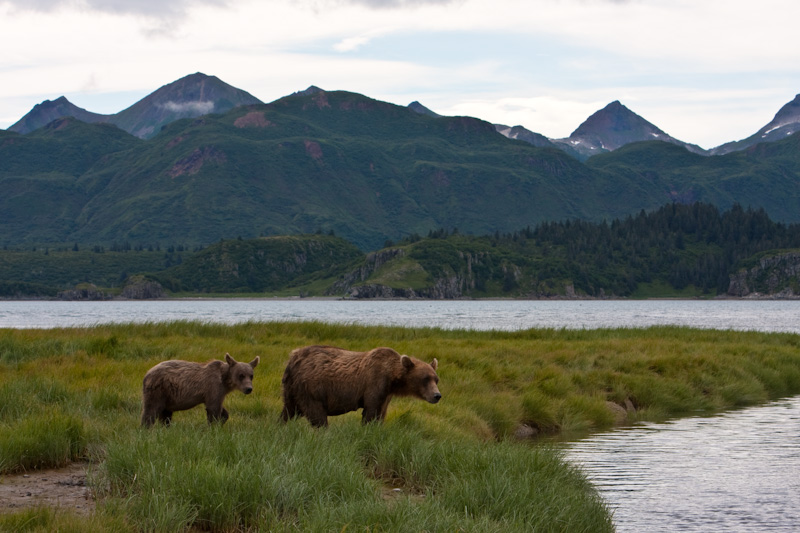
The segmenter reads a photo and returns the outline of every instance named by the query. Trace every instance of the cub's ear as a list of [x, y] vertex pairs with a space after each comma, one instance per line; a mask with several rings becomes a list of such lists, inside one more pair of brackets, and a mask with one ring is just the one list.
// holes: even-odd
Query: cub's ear
[[414, 363], [412, 359], [408, 356], [406, 355], [402, 355], [401, 357], [401, 361], [405, 369], [410, 369], [414, 367]]
[[231, 357], [229, 353], [226, 353], [225, 356], [225, 361], [231, 366], [235, 365], [237, 362]]
[[254, 360], [249, 363], [249, 365], [253, 368], [255, 368], [258, 364], [260, 362], [260, 358], [258, 355]]
[[436, 371], [438, 366], [438, 361], [435, 357], [432, 362], [430, 364], [434, 371]]

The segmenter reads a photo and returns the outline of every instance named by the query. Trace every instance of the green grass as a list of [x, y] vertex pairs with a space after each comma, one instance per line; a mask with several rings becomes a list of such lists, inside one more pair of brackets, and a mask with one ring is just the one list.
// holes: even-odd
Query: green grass
[[210, 530], [234, 530], [238, 528], [261, 528], [265, 530], [325, 531], [334, 529], [396, 531], [471, 530], [491, 531], [528, 530], [611, 531], [608, 513], [579, 472], [563, 463], [557, 453], [544, 447], [532, 449], [508, 443], [482, 443], [474, 440], [425, 438], [417, 429], [398, 423], [382, 427], [374, 425], [363, 427], [355, 418], [324, 431], [315, 431], [306, 424], [246, 419], [227, 427], [206, 428], [201, 422], [152, 431], [137, 431], [130, 440], [109, 444], [102, 480], [110, 495], [127, 500], [126, 513], [145, 530], [175, 530], [188, 523]]
[[[78, 460], [92, 463], [90, 482], [99, 499], [98, 511], [88, 519], [45, 508], [0, 516], [0, 529], [31, 531], [61, 530], [178, 531], [190, 528], [217, 531], [439, 531], [611, 531], [610, 515], [580, 472], [566, 464], [546, 439], [518, 443], [512, 435], [524, 423], [543, 435], [570, 438], [609, 428], [618, 422], [609, 402], [629, 407], [626, 423], [736, 408], [800, 392], [800, 335], [667, 328], [595, 330], [451, 331], [441, 329], [349, 326], [316, 322], [252, 323], [230, 326], [192, 322], [175, 322], [43, 330], [0, 330], [0, 474], [59, 466]], [[410, 399], [393, 399], [385, 425], [361, 426], [358, 412], [332, 418], [328, 430], [315, 430], [303, 419], [280, 424], [280, 380], [290, 349], [319, 342], [360, 350], [385, 345], [426, 360], [438, 358], [443, 399], [437, 406]], [[261, 356], [251, 396], [232, 393], [225, 402], [232, 418], [222, 427], [208, 427], [202, 408], [176, 413], [171, 428], [140, 429], [141, 380], [148, 368], [162, 360], [174, 358], [199, 361], [222, 357], [227, 351], [240, 361]]]

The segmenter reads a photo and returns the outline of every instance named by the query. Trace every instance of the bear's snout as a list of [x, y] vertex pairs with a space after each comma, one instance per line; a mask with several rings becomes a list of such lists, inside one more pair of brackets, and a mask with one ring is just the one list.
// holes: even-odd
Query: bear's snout
[[252, 392], [253, 388], [254, 387], [247, 387], [242, 390], [242, 392], [245, 394], [249, 394]]
[[441, 393], [437, 392], [438, 393], [435, 393], [430, 401], [430, 403], [434, 403], [432, 404], [438, 403], [442, 396]]

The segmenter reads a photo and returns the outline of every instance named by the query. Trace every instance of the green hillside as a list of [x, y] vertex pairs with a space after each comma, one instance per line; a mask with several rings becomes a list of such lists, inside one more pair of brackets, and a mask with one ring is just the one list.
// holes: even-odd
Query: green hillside
[[699, 157], [677, 146], [656, 142], [632, 144], [582, 163], [559, 151], [504, 138], [491, 124], [469, 117], [434, 117], [353, 93], [310, 90], [264, 105], [240, 106], [224, 114], [171, 122], [155, 137], [144, 142], [108, 125], [78, 123], [70, 118], [23, 136], [6, 134], [0, 137], [0, 245], [72, 243], [109, 245], [115, 242], [207, 245], [222, 239], [332, 232], [366, 251], [380, 249], [385, 242], [444, 228], [476, 235], [511, 232], [544, 222], [571, 219], [598, 222], [658, 208], [666, 202], [708, 202], [725, 209], [735, 204], [764, 209], [775, 221], [800, 222], [800, 135], [725, 156]]
[[[564, 201], [565, 189], [592, 180], [585, 166], [555, 150], [545, 151], [502, 138], [490, 124], [470, 118], [433, 118], [350, 93], [318, 93], [314, 96], [292, 96], [268, 106], [242, 107], [229, 114], [173, 123], [148, 144], [118, 155], [106, 165], [86, 174], [81, 182], [85, 187], [99, 190], [79, 215], [75, 241], [105, 241], [124, 235], [133, 240], [164, 240], [181, 227], [185, 240], [200, 242], [238, 235], [245, 237], [332, 230], [364, 249], [377, 249], [385, 240], [444, 226], [480, 233], [558, 218], [595, 216], [579, 202]], [[572, 177], [570, 183], [554, 183], [550, 176], [553, 171]]]

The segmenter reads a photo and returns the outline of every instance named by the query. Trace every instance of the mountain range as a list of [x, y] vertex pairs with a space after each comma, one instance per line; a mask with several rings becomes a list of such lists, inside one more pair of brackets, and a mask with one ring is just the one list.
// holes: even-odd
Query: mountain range
[[195, 73], [164, 86], [127, 108], [115, 114], [105, 115], [91, 112], [74, 105], [63, 96], [52, 101], [48, 100], [36, 105], [31, 111], [10, 127], [9, 131], [25, 134], [45, 126], [54, 120], [66, 117], [73, 117], [88, 123], [110, 123], [139, 138], [147, 139], [156, 135], [165, 124], [184, 118], [193, 118], [212, 113], [223, 113], [237, 106], [263, 103], [245, 91], [228, 85], [217, 78], [200, 73]]
[[474, 118], [438, 116], [417, 102], [403, 107], [345, 91], [325, 91], [315, 86], [266, 104], [214, 77], [198, 73], [169, 84], [120, 113], [100, 116], [72, 106], [65, 98], [39, 105], [10, 129], [0, 131], [0, 242], [5, 245], [76, 242], [93, 244], [127, 241], [142, 243], [205, 244], [224, 238], [322, 232], [340, 235], [365, 250], [379, 249], [385, 242], [445, 228], [476, 234], [512, 232], [541, 222], [571, 219], [603, 221], [657, 208], [669, 202], [707, 202], [726, 209], [735, 204], [764, 208], [775, 221], [800, 221], [800, 135], [789, 135], [798, 106], [788, 103], [762, 135], [783, 137], [710, 157], [699, 148], [677, 141], [615, 101], [593, 115], [566, 140], [551, 140], [518, 127], [503, 127]]
[[[114, 114], [106, 115], [91, 112], [74, 105], [63, 96], [37, 104], [33, 109], [7, 130], [25, 134], [40, 128], [57, 119], [71, 116], [88, 123], [110, 123], [140, 138], [147, 139], [156, 135], [164, 125], [182, 118], [193, 118], [212, 113], [223, 113], [237, 106], [264, 103], [246, 91], [231, 86], [214, 76], [208, 76], [198, 72], [166, 85], [126, 109]], [[800, 93], [794, 100], [784, 105], [770, 122], [751, 136], [741, 140], [729, 142], [709, 150], [676, 139], [632, 111], [618, 101], [612, 102], [586, 119], [569, 137], [559, 139], [549, 138], [519, 125], [512, 127], [495, 123], [497, 131], [509, 138], [521, 140], [535, 146], [557, 148], [581, 160], [585, 160], [594, 155], [615, 150], [629, 143], [658, 140], [682, 146], [691, 152], [703, 155], [721, 155], [746, 148], [759, 143], [779, 140], [800, 130]], [[415, 112], [435, 117], [441, 116], [415, 100], [408, 107]], [[307, 91], [321, 90], [312, 85]]]

